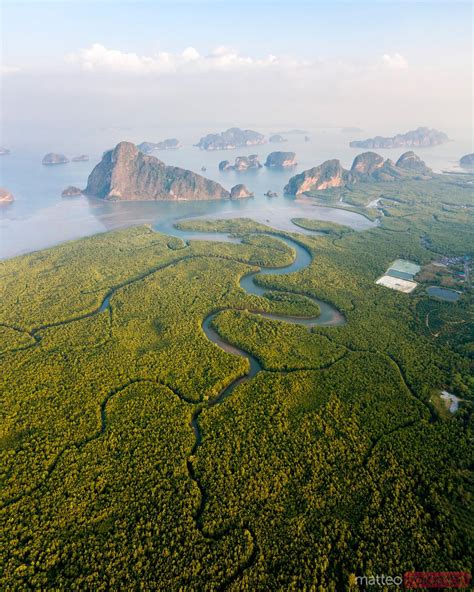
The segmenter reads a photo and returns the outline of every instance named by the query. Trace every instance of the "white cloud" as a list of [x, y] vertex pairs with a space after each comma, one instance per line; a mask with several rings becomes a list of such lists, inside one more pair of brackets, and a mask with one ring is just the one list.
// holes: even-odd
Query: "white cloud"
[[93, 43], [90, 47], [81, 49], [67, 56], [67, 61], [86, 72], [106, 72], [136, 75], [158, 75], [170, 73], [241, 72], [257, 72], [264, 71], [282, 73], [296, 77], [300, 74], [306, 80], [307, 75], [337, 77], [342, 75], [353, 77], [382, 69], [402, 70], [408, 67], [407, 61], [400, 53], [384, 54], [378, 62], [370, 64], [338, 59], [328, 61], [317, 57], [307, 60], [269, 54], [263, 57], [253, 57], [241, 54], [234, 49], [224, 46], [218, 46], [205, 55], [192, 46], [176, 53], [161, 51], [152, 55], [140, 55], [135, 52], [126, 52], [115, 49], [110, 49], [99, 43]]
[[141, 56], [133, 52], [127, 53], [119, 50], [109, 49], [98, 43], [94, 43], [89, 47], [68, 56], [68, 61], [79, 66], [83, 71], [107, 71], [134, 74], [158, 74], [182, 71], [195, 71], [199, 72], [241, 70], [283, 67], [302, 67], [310, 65], [309, 62], [278, 57], [273, 54], [262, 58], [254, 58], [242, 55], [231, 49], [222, 46], [215, 49], [209, 54], [201, 55], [194, 47], [189, 47], [180, 53], [160, 52], [152, 56]]
[[384, 54], [382, 57], [382, 61], [385, 66], [390, 69], [395, 69], [399, 70], [408, 68], [408, 64], [405, 58], [399, 53], [392, 54]]

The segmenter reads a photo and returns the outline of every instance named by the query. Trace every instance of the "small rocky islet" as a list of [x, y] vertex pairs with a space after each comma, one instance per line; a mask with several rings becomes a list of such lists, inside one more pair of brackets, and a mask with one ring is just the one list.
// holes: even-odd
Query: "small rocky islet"
[[[69, 163], [70, 161], [64, 154], [56, 153], [48, 153], [43, 157], [42, 162], [43, 165], [54, 165], [65, 164]], [[90, 157], [86, 154], [82, 154], [77, 156], [72, 157], [71, 162], [88, 162]]]
[[49, 153], [44, 156], [42, 160], [42, 164], [47, 166], [65, 164], [69, 163], [69, 160], [65, 155], [56, 153]]
[[8, 189], [4, 188], [0, 188], [0, 205], [13, 203], [12, 202], [14, 201], [14, 197], [13, 195]]
[[269, 137], [269, 142], [272, 143], [282, 143], [287, 141], [288, 140], [281, 135], [279, 134], [274, 134]]
[[241, 172], [250, 169], [258, 169], [263, 167], [259, 160], [257, 154], [253, 154], [248, 156], [237, 156], [233, 165], [227, 160], [224, 160], [219, 163], [218, 167], [220, 171], [228, 171], [232, 170]]
[[72, 197], [79, 196], [83, 194], [83, 192], [80, 188], [73, 186], [69, 186], [63, 190], [61, 194], [62, 197]]
[[230, 194], [231, 199], [243, 199], [247, 198], [254, 197], [254, 194], [243, 184], [238, 184], [233, 187], [232, 188]]
[[162, 141], [156, 143], [145, 141], [137, 145], [138, 149], [145, 154], [149, 154], [155, 151], [166, 150], [172, 150], [180, 148], [181, 144], [179, 140], [175, 138], [169, 138]]
[[292, 167], [297, 165], [296, 156], [295, 152], [288, 152], [277, 151], [270, 153], [267, 157], [265, 164], [266, 167], [275, 168], [287, 168]]

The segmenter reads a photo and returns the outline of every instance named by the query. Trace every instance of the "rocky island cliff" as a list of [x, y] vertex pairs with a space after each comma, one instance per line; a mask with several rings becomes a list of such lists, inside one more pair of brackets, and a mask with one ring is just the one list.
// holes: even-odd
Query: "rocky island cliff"
[[242, 130], [239, 128], [234, 127], [220, 133], [214, 134], [209, 134], [201, 138], [196, 146], [204, 150], [223, 150], [241, 147], [258, 145], [266, 143], [266, 139], [264, 135], [252, 130]]
[[415, 173], [428, 176], [432, 174], [432, 170], [426, 165], [424, 161], [419, 158], [413, 151], [408, 151], [401, 155], [397, 161], [395, 166]]
[[266, 167], [283, 168], [295, 166], [297, 165], [296, 158], [296, 154], [293, 152], [288, 152], [277, 151], [270, 153], [267, 157], [265, 164]]
[[424, 147], [435, 146], [449, 141], [448, 136], [443, 132], [425, 127], [420, 127], [415, 130], [409, 131], [403, 134], [398, 134], [391, 137], [386, 137], [378, 136], [364, 140], [359, 140], [350, 142], [350, 147], [373, 149], [385, 149], [405, 147]]
[[232, 187], [231, 192], [231, 199], [241, 199], [253, 197], [254, 195], [246, 186], [242, 184], [239, 184]]
[[233, 165], [227, 160], [221, 161], [219, 164], [219, 170], [224, 171], [234, 170], [239, 172], [245, 171], [249, 169], [255, 169], [262, 168], [262, 166], [258, 159], [258, 155], [254, 154], [247, 156], [237, 156]]
[[73, 197], [82, 195], [83, 191], [79, 188], [74, 186], [69, 186], [63, 190], [61, 194], [62, 197]]
[[310, 191], [316, 191], [336, 187], [342, 187], [363, 182], [386, 182], [408, 177], [422, 179], [430, 178], [432, 172], [417, 155], [410, 151], [401, 155], [396, 163], [373, 152], [366, 152], [359, 155], [355, 158], [350, 170], [344, 169], [339, 160], [335, 159], [326, 161], [320, 165], [312, 168], [292, 177], [284, 189], [285, 193], [297, 195]]
[[313, 190], [321, 190], [336, 187], [341, 187], [347, 183], [347, 176], [348, 172], [343, 169], [340, 161], [336, 159], [326, 161], [318, 166], [312, 168], [296, 175], [289, 180], [288, 184], [284, 187], [284, 192], [291, 195], [298, 195]]
[[112, 150], [105, 153], [101, 161], [93, 170], [89, 176], [84, 194], [110, 200], [196, 200], [227, 199], [231, 197], [230, 193], [219, 184], [189, 170], [167, 165], [155, 157], [143, 154], [135, 145], [129, 142], [121, 142]]

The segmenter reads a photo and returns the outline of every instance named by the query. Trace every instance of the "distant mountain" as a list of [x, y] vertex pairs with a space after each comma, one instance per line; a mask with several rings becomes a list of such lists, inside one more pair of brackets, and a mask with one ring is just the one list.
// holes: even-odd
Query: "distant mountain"
[[257, 169], [262, 167], [262, 166], [258, 159], [258, 155], [253, 154], [248, 156], [240, 156], [236, 157], [234, 165], [233, 165], [227, 160], [221, 161], [219, 164], [219, 170], [223, 171], [227, 171], [232, 170], [243, 172], [249, 169]]
[[181, 147], [179, 140], [175, 138], [169, 138], [157, 143], [149, 142], [143, 142], [137, 145], [140, 151], [146, 154], [149, 154], [154, 151], [159, 150], [166, 150], [177, 149]]
[[392, 137], [386, 137], [378, 136], [364, 140], [358, 140], [350, 142], [350, 147], [374, 149], [384, 149], [406, 147], [426, 147], [438, 145], [449, 141], [448, 136], [443, 132], [425, 127], [420, 127], [415, 130], [411, 130], [404, 134], [398, 134]]
[[161, 161], [153, 156], [145, 155], [133, 144], [128, 142], [121, 142], [112, 150], [105, 153], [101, 161], [93, 170], [89, 176], [86, 188], [83, 193], [104, 199], [111, 200], [196, 200], [229, 199], [231, 194], [219, 184], [189, 170], [166, 165]]
[[461, 158], [459, 162], [460, 166], [471, 168], [469, 167], [474, 167], [474, 153], [470, 153], [463, 156]]
[[252, 130], [242, 130], [238, 128], [231, 128], [223, 132], [216, 134], [209, 134], [201, 138], [196, 146], [204, 150], [223, 150], [249, 146], [260, 145], [266, 143], [266, 139], [264, 135]]
[[402, 178], [428, 178], [432, 172], [418, 156], [410, 151], [403, 154], [398, 160], [396, 164], [390, 159], [386, 160], [381, 156], [373, 152], [362, 153], [355, 158], [350, 170], [344, 169], [339, 160], [335, 159], [326, 161], [320, 165], [292, 177], [284, 189], [286, 194], [297, 195], [310, 191], [316, 191], [336, 187], [342, 187], [363, 182], [377, 182], [392, 181]]
[[266, 167], [281, 168], [291, 167], [297, 165], [296, 158], [296, 154], [293, 152], [288, 152], [277, 151], [270, 153], [267, 157], [265, 164]]
[[45, 165], [56, 165], [69, 163], [69, 160], [65, 155], [53, 153], [48, 153], [43, 157], [42, 164]]
[[2, 156], [10, 154], [10, 150], [6, 148], [2, 147], [0, 147], [0, 156]]
[[89, 156], [84, 154], [81, 154], [83, 155], [76, 156], [71, 159], [73, 163], [74, 162], [85, 162], [89, 161]]

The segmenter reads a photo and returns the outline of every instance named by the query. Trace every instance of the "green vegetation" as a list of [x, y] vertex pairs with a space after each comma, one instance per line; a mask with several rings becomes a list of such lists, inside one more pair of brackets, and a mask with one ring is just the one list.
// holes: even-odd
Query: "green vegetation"
[[[398, 575], [407, 570], [469, 570], [472, 563], [472, 400], [472, 292], [466, 284], [457, 304], [430, 300], [421, 285], [411, 296], [380, 288], [373, 282], [397, 257], [427, 264], [441, 253], [470, 254], [473, 241], [463, 233], [470, 212], [453, 207], [467, 196], [461, 183], [436, 181], [426, 196], [414, 181], [407, 182], [403, 198], [376, 228], [360, 233], [298, 218], [300, 224], [326, 232], [319, 236], [292, 235], [314, 256], [311, 265], [292, 274], [256, 276], [255, 281], [267, 290], [263, 296], [250, 295], [239, 286], [241, 277], [259, 268], [288, 266], [295, 253], [266, 227], [247, 220], [181, 222], [181, 227], [230, 232], [242, 238], [242, 244], [181, 241], [141, 227], [95, 236], [0, 263], [1, 431], [2, 486], [0, 588], [7, 590], [44, 589], [217, 590], [313, 590], [338, 592], [348, 589], [350, 574], [384, 573]], [[335, 304], [346, 317], [346, 325], [306, 327], [261, 317], [255, 311], [309, 317], [318, 314], [319, 307], [305, 295]], [[262, 368], [251, 380], [233, 383], [249, 371], [249, 359], [226, 352], [207, 338], [201, 324], [214, 311], [212, 326], [224, 340], [255, 356]], [[465, 400], [456, 414], [443, 413], [434, 397], [444, 387]], [[352, 199], [357, 208], [374, 198], [358, 188]], [[397, 193], [395, 184], [385, 184], [384, 192]], [[100, 306], [109, 295], [109, 306]]]
[[341, 207], [373, 217], [377, 215], [377, 209], [366, 207], [371, 203], [380, 198], [379, 207], [384, 215], [381, 219], [381, 226], [387, 230], [404, 231], [415, 226], [419, 231], [424, 233], [432, 251], [452, 255], [465, 254], [473, 251], [472, 221], [473, 207], [472, 191], [474, 176], [437, 175], [431, 180], [406, 179], [402, 181], [383, 183], [369, 183], [311, 193], [315, 203], [326, 206]]
[[233, 343], [257, 358], [265, 369], [272, 370], [288, 370], [317, 368], [329, 365], [341, 357], [345, 353], [344, 349], [335, 345], [326, 336], [311, 333], [303, 326], [293, 325], [283, 322], [267, 322], [267, 320], [245, 312], [225, 311], [216, 317], [213, 324], [217, 331], [225, 340]]
[[195, 219], [183, 220], [176, 224], [176, 227], [181, 230], [205, 232], [211, 232], [218, 231], [224, 233], [237, 234], [249, 232], [264, 232], [271, 231], [271, 228], [260, 223], [255, 222], [248, 218], [243, 218], [223, 220], [205, 220], [198, 218], [200, 219]]
[[296, 225], [306, 229], [319, 232], [337, 237], [339, 237], [348, 232], [352, 232], [352, 229], [346, 226], [332, 222], [316, 220], [311, 220], [303, 218], [295, 218], [291, 221]]
[[302, 295], [275, 291], [265, 291], [264, 297], [274, 303], [280, 303], [282, 312], [284, 309], [284, 314], [288, 315], [301, 316], [303, 312], [305, 317], [317, 317], [320, 313], [320, 309], [317, 303]]

